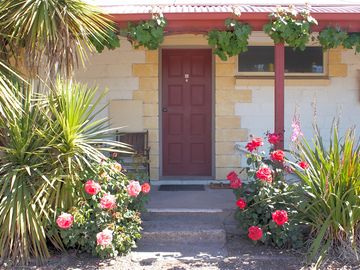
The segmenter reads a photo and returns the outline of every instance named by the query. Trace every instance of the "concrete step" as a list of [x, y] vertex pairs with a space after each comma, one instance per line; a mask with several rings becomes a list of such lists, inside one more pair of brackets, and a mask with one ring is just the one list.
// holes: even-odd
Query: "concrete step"
[[224, 244], [226, 240], [226, 233], [224, 225], [224, 217], [225, 213], [181, 213], [177, 212], [173, 213], [169, 212], [157, 213], [150, 213], [145, 214], [143, 218], [144, 219], [142, 237], [142, 242], [154, 242], [156, 241], [161, 242], [184, 243], [213, 243]]

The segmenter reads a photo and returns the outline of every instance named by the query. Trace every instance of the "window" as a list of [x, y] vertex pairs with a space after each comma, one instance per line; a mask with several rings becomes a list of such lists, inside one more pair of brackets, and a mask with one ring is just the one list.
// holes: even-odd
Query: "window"
[[[290, 47], [285, 47], [285, 72], [287, 76], [321, 76], [325, 75], [325, 59], [323, 51], [321, 47], [307, 47], [304, 51], [296, 50]], [[238, 75], [272, 76], [274, 71], [274, 46], [249, 46], [247, 52], [241, 53], [238, 57]]]

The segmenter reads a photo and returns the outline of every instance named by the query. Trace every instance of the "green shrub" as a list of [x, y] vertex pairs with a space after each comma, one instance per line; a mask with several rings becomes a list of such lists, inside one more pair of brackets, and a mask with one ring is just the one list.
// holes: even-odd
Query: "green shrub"
[[[116, 163], [108, 160], [103, 162], [95, 167], [95, 172], [91, 171], [87, 171], [83, 176], [82, 184], [77, 192], [79, 199], [73, 207], [68, 211], [74, 218], [71, 228], [60, 229], [61, 236], [66, 247], [77, 248], [83, 251], [98, 255], [101, 257], [111, 257], [115, 256], [119, 253], [125, 253], [135, 246], [135, 241], [141, 237], [140, 233], [141, 229], [140, 225], [141, 221], [139, 209], [143, 206], [146, 190], [135, 190], [140, 193], [135, 196], [131, 197], [127, 191], [130, 182], [126, 176], [114, 166]], [[111, 244], [106, 245], [99, 243], [98, 236], [103, 231], [112, 233], [112, 239]], [[90, 180], [95, 181], [95, 185], [99, 184], [99, 189], [93, 193], [88, 194], [85, 187]], [[102, 199], [106, 193], [111, 195], [117, 201], [112, 205], [103, 204]], [[137, 188], [142, 187], [137, 184]]]
[[317, 127], [315, 127], [315, 133], [312, 146], [304, 137], [300, 140], [296, 141], [294, 155], [299, 161], [303, 161], [307, 166], [300, 167], [298, 164], [294, 164], [295, 172], [301, 180], [302, 184], [301, 192], [305, 193], [306, 199], [299, 207], [300, 213], [300, 218], [311, 226], [312, 230], [313, 241], [309, 251], [309, 259], [312, 260], [317, 257], [319, 262], [330, 249], [338, 249], [347, 246], [351, 246], [357, 260], [358, 256], [357, 246], [359, 245], [357, 233], [360, 219], [360, 147], [353, 129], [349, 129], [343, 138], [339, 138], [337, 122], [334, 124], [329, 146], [327, 148], [324, 143]]
[[0, 118], [0, 138], [1, 144], [0, 175], [0, 243], [3, 247], [0, 251], [1, 258], [9, 260], [16, 264], [27, 264], [32, 255], [40, 262], [50, 256], [48, 247], [51, 243], [56, 249], [64, 249], [63, 244], [58, 234], [48, 231], [49, 226], [56, 218], [59, 209], [66, 210], [77, 202], [78, 196], [76, 190], [81, 183], [83, 172], [94, 170], [93, 164], [99, 163], [101, 159], [105, 159], [104, 151], [108, 152], [113, 147], [122, 150], [123, 144], [110, 140], [111, 132], [108, 128], [106, 119], [95, 120], [99, 112], [95, 107], [105, 95], [96, 96], [97, 88], [90, 89], [80, 84], [64, 82], [59, 80], [52, 90], [51, 95], [47, 96], [37, 93], [31, 85], [18, 83], [14, 85], [14, 94], [21, 109], [15, 110], [5, 103], [1, 103], [4, 116]]
[[[281, 248], [300, 248], [303, 244], [303, 240], [302, 227], [297, 219], [297, 212], [295, 204], [299, 199], [294, 190], [297, 186], [287, 184], [284, 177], [285, 172], [283, 168], [288, 169], [284, 157], [284, 152], [280, 150], [276, 150], [272, 147], [268, 156], [258, 149], [263, 145], [262, 138], [256, 138], [247, 144], [247, 148], [249, 151], [247, 162], [249, 167], [246, 168], [248, 178], [248, 182], [238, 185], [234, 185], [236, 178], [234, 172], [229, 174], [228, 178], [232, 183], [237, 200], [238, 207], [235, 214], [235, 218], [239, 221], [241, 228], [249, 232], [248, 237], [253, 240], [260, 240], [261, 242]], [[254, 225], [262, 230], [262, 236], [260, 239], [254, 238], [251, 234], [249, 228]], [[284, 217], [284, 223], [273, 217], [273, 214], [280, 210]], [[275, 135], [269, 133], [269, 138]]]

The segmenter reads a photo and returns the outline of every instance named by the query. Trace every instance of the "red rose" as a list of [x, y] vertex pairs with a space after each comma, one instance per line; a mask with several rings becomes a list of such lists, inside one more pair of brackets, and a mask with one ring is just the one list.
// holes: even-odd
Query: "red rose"
[[263, 145], [264, 143], [263, 144], [263, 139], [261, 137], [257, 137], [253, 139], [252, 140], [252, 144], [253, 142], [254, 146], [259, 147]]
[[254, 241], [260, 240], [262, 238], [263, 234], [262, 229], [260, 227], [256, 226], [251, 226], [248, 230], [248, 237]]
[[232, 172], [229, 172], [226, 178], [228, 179], [226, 180], [232, 181], [237, 178], [238, 178], [238, 176], [236, 172], [234, 171], [230, 171]]
[[284, 152], [281, 150], [276, 150], [272, 152], [271, 152], [270, 156], [273, 161], [277, 161], [282, 162], [284, 161]]
[[88, 193], [90, 195], [96, 195], [101, 189], [101, 188], [100, 184], [92, 180], [88, 180], [85, 184], [85, 188], [84, 186], [86, 193]]
[[241, 199], [237, 200], [236, 204], [240, 209], [244, 209], [246, 206], [247, 205], [244, 199], [240, 198]]
[[251, 142], [248, 142], [250, 143], [247, 143], [246, 147], [245, 145], [246, 149], [250, 152], [254, 152], [252, 151], [256, 150], [257, 147]]
[[270, 168], [266, 167], [261, 167], [261, 169], [260, 167], [256, 173], [256, 177], [261, 180], [264, 181], [271, 183], [272, 181], [272, 172]]
[[240, 188], [242, 185], [241, 179], [237, 177], [233, 179], [230, 183], [230, 187], [234, 189]]
[[280, 226], [281, 226], [287, 222], [288, 220], [287, 212], [284, 210], [276, 210], [276, 211], [272, 213], [272, 218], [275, 223]]
[[305, 170], [309, 168], [309, 164], [305, 161], [302, 161], [297, 164], [301, 167], [301, 168]]
[[269, 143], [274, 145], [280, 142], [280, 138], [281, 138], [280, 134], [273, 133], [269, 133], [268, 135], [267, 133], [268, 141]]
[[145, 183], [141, 185], [141, 191], [146, 194], [149, 193], [151, 188], [149, 183]]
[[249, 142], [248, 142], [246, 146], [245, 146], [248, 151], [252, 152], [258, 148], [259, 147], [263, 145], [263, 139], [259, 137], [257, 137], [253, 139]]

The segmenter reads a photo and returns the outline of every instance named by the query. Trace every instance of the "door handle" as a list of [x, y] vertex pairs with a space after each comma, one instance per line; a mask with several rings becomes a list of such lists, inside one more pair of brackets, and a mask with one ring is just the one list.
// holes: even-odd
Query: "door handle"
[[167, 112], [168, 111], [167, 108], [163, 107], [165, 108], [162, 108], [162, 112]]

